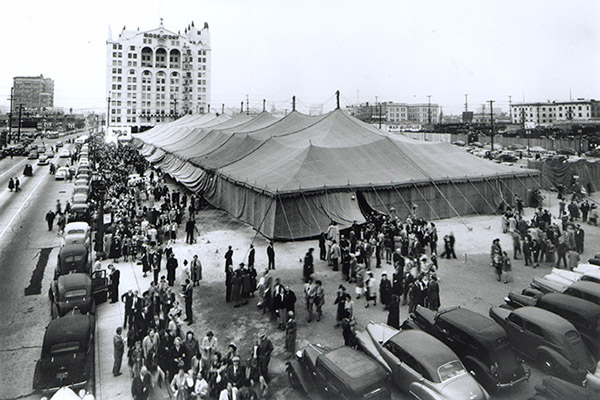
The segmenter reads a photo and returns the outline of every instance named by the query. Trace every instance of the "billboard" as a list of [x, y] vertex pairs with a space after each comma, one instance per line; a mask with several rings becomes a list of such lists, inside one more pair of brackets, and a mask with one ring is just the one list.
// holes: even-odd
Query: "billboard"
[[132, 138], [131, 133], [131, 126], [115, 127], [111, 126], [106, 130], [105, 141], [108, 143], [116, 143], [120, 140], [129, 140]]

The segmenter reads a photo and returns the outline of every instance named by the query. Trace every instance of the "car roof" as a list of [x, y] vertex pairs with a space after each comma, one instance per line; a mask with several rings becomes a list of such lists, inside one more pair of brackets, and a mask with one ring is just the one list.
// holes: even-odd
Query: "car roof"
[[594, 303], [580, 298], [559, 293], [548, 293], [540, 298], [539, 302], [546, 303], [555, 307], [575, 312], [588, 320], [597, 319], [600, 315], [600, 305]]
[[75, 255], [82, 254], [87, 252], [87, 248], [86, 245], [79, 243], [75, 244], [69, 244], [62, 247], [60, 251], [60, 254], [64, 256], [69, 255]]
[[574, 329], [573, 325], [568, 321], [558, 315], [544, 309], [536, 307], [526, 306], [513, 310], [512, 313], [528, 321], [535, 323], [540, 326], [552, 331], [566, 332]]
[[390, 340], [399, 346], [414, 358], [426, 368], [432, 377], [439, 379], [437, 370], [441, 366], [449, 362], [458, 360], [457, 355], [447, 346], [436, 338], [425, 332], [418, 330], [404, 330], [393, 336]]
[[571, 288], [580, 290], [584, 292], [591, 293], [595, 295], [600, 296], [600, 284], [594, 282], [586, 281], [578, 281], [573, 283], [570, 287]]
[[[82, 222], [78, 221], [76, 222], [72, 222], [68, 223], [65, 227], [65, 231], [72, 229], [89, 229], [89, 224], [85, 222]], [[86, 194], [81, 194], [84, 195]]]
[[64, 292], [65, 289], [77, 288], [86, 287], [91, 287], [91, 280], [90, 276], [86, 273], [69, 273], [71, 274], [62, 275], [58, 277], [58, 288], [60, 293]]
[[93, 332], [94, 322], [94, 317], [90, 315], [86, 315], [77, 313], [64, 316], [60, 318], [50, 321], [45, 333], [43, 345], [43, 353], [48, 353], [51, 346], [58, 343], [74, 341], [84, 344], [88, 342]]
[[324, 353], [317, 358], [317, 363], [321, 363], [326, 368], [337, 376], [354, 392], [360, 391], [367, 387], [379, 382], [385, 378], [386, 374], [385, 370], [374, 360], [359, 351], [346, 346], [343, 346]]
[[446, 312], [441, 312], [438, 317], [439, 318], [445, 321], [467, 333], [479, 342], [488, 344], [493, 346], [498, 338], [507, 336], [503, 328], [490, 318], [465, 308], [455, 308], [449, 310]]

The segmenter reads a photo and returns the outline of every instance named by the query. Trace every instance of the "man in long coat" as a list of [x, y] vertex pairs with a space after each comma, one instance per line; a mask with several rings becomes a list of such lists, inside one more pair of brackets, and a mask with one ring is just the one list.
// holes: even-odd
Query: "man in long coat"
[[178, 262], [174, 255], [174, 254], [171, 253], [167, 262], [166, 269], [167, 267], [167, 279], [169, 286], [173, 286], [176, 278], [176, 270], [178, 266]]
[[385, 306], [385, 309], [387, 309], [391, 301], [392, 291], [392, 282], [388, 279], [387, 275], [384, 271], [381, 276], [380, 284], [379, 286], [381, 303]]

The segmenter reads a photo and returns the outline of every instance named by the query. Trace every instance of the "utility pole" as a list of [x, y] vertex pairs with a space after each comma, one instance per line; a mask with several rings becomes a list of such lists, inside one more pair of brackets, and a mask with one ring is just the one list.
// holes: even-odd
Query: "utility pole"
[[493, 115], [493, 104], [494, 100], [489, 100], [490, 106], [490, 114], [491, 134], [491, 150], [493, 153], [494, 147], [494, 134]]
[[22, 116], [23, 104], [19, 104], [19, 116], [18, 125], [17, 142], [21, 141], [20, 140], [21, 131], [22, 121]]
[[9, 123], [9, 133], [8, 137], [7, 144], [10, 144], [10, 140], [12, 135], [12, 117], [13, 107], [14, 91], [14, 87], [11, 87], [11, 94], [9, 99], [10, 101]]
[[432, 122], [431, 109], [431, 95], [427, 95], [428, 99], [428, 124], [430, 127]]
[[340, 109], [340, 92], [338, 89], [335, 93], [336, 97], [336, 108], [339, 109]]
[[464, 94], [465, 98], [465, 104], [464, 102], [465, 108], [465, 110], [463, 111], [468, 112], [468, 94]]
[[266, 110], [266, 99], [263, 99], [263, 110], [261, 111], [265, 112]]
[[380, 102], [378, 110], [378, 122], [379, 120], [378, 128], [381, 129], [382, 112], [382, 105]]
[[512, 124], [512, 95], [507, 96], [509, 97], [509, 116]]
[[296, 99], [294, 95], [292, 98], [292, 112], [296, 111]]
[[246, 114], [249, 115], [249, 96], [247, 93], [246, 98]]
[[241, 101], [241, 109], [240, 113], [243, 113], [243, 109], [244, 103], [245, 102]]
[[221, 114], [224, 114], [224, 103], [222, 103], [222, 110]]
[[110, 106], [111, 100], [110, 93], [109, 91], [109, 95], [107, 98], [107, 111], [106, 124], [107, 132], [104, 133], [107, 134], [108, 134], [108, 130], [110, 121]]

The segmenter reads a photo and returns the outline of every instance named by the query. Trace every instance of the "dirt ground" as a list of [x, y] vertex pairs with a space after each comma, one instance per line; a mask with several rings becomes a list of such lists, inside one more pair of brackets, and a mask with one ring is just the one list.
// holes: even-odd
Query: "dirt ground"
[[[270, 391], [274, 399], [291, 399], [302, 397], [290, 388], [285, 373], [285, 362], [292, 356], [284, 350], [284, 333], [276, 329], [276, 323], [256, 307], [257, 299], [252, 299], [248, 305], [236, 308], [225, 302], [224, 255], [230, 244], [234, 250], [234, 265], [247, 261], [247, 251], [252, 241], [256, 249], [256, 267], [259, 273], [265, 269], [267, 240], [249, 226], [218, 210], [208, 207], [200, 212], [197, 218], [200, 234], [196, 244], [186, 246], [182, 232], [173, 249], [181, 264], [184, 259], [190, 260], [194, 254], [198, 254], [203, 266], [203, 280], [199, 288], [195, 288], [194, 319], [193, 331], [200, 340], [209, 329], [216, 333], [222, 351], [231, 341], [237, 345], [243, 359], [249, 358], [251, 348], [260, 330], [266, 330], [275, 347], [270, 368], [272, 378]], [[490, 307], [503, 303], [503, 298], [511, 291], [519, 291], [528, 285], [533, 276], [542, 276], [550, 272], [551, 266], [543, 264], [538, 268], [525, 267], [522, 260], [513, 261], [513, 281], [507, 284], [496, 281], [489, 257], [491, 243], [494, 238], [500, 238], [503, 249], [512, 255], [511, 237], [501, 232], [501, 217], [485, 215], [454, 218], [436, 221], [439, 238], [452, 231], [456, 238], [456, 260], [439, 260], [439, 277], [442, 307], [463, 306], [486, 315]], [[341, 330], [335, 327], [335, 292], [342, 281], [340, 272], [335, 272], [322, 261], [318, 261], [318, 244], [316, 240], [275, 243], [276, 261], [274, 277], [278, 277], [295, 292], [297, 297], [296, 310], [298, 324], [297, 349], [301, 349], [311, 342], [333, 347], [344, 345]], [[302, 296], [302, 258], [309, 247], [315, 247], [315, 274], [323, 280], [326, 294], [323, 320], [308, 323]], [[383, 322], [387, 321], [387, 313], [380, 304], [365, 309], [365, 299], [353, 300], [358, 330], [362, 330], [368, 321]], [[533, 374], [531, 381], [509, 392], [493, 396], [497, 399], [525, 399], [534, 393], [534, 386], [541, 378], [541, 373], [532, 365]], [[600, 228], [583, 224], [586, 235], [586, 250], [581, 260], [586, 260], [600, 250], [598, 244]], [[558, 204], [555, 193], [546, 193], [546, 205], [555, 217], [558, 213]], [[384, 264], [384, 268], [374, 270], [377, 283], [384, 270], [391, 276], [392, 267]], [[407, 318], [407, 306], [402, 306], [401, 321]], [[394, 398], [403, 399], [408, 397], [402, 393], [394, 393]], [[525, 217], [530, 218], [534, 210], [527, 207]], [[354, 293], [354, 285], [345, 285], [350, 293]], [[597, 201], [600, 196], [591, 197]]]

